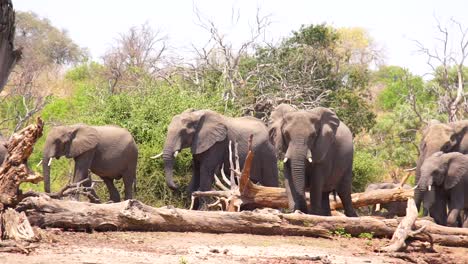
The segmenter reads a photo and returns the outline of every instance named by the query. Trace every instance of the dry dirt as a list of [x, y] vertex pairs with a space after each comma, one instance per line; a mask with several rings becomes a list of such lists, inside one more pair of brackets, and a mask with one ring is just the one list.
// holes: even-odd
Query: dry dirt
[[157, 232], [125, 232], [91, 233], [65, 232], [55, 229], [40, 231], [42, 239], [37, 248], [28, 255], [16, 253], [0, 253], [0, 263], [85, 263], [89, 264], [94, 263], [219, 263], [223, 264], [238, 263], [406, 263], [410, 262], [419, 263], [468, 263], [468, 248], [452, 248], [435, 246], [435, 252], [426, 252], [424, 244], [415, 241], [416, 247], [409, 247], [409, 252], [396, 255], [375, 252], [379, 248], [389, 242], [387, 239], [371, 239], [335, 237], [331, 239], [300, 237], [266, 236], [239, 234], [215, 234], [193, 233]]

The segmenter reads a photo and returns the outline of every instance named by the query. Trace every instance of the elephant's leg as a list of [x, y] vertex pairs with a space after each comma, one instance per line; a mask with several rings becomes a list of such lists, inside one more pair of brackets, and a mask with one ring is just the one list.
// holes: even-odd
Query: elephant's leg
[[331, 216], [331, 211], [330, 206], [329, 195], [331, 195], [327, 192], [323, 192], [322, 195], [322, 215], [329, 216]]
[[[82, 181], [88, 178], [89, 180], [85, 182], [83, 182], [83, 186], [87, 187], [91, 186], [91, 179], [89, 174], [89, 170], [93, 160], [94, 156], [94, 152], [90, 151], [91, 152], [86, 152], [79, 156], [74, 159], [75, 163], [73, 179], [73, 183], [77, 183]], [[79, 196], [77, 193], [76, 195], [72, 196], [73, 199], [78, 200]]]
[[449, 214], [447, 218], [447, 225], [450, 226], [454, 227], [458, 227], [462, 225], [461, 218], [460, 218], [462, 210], [464, 209], [464, 195], [463, 184], [457, 184], [455, 187], [450, 190], [449, 191], [450, 199], [448, 203], [449, 210]]
[[[223, 140], [225, 141], [215, 143], [210, 149], [203, 153], [200, 158], [199, 180], [199, 184], [198, 191], [209, 191], [212, 189], [212, 185], [214, 181], [214, 174], [217, 168], [220, 168], [223, 162], [224, 158], [225, 149], [227, 146], [227, 140]], [[209, 203], [208, 199], [204, 198], [200, 199], [200, 203], [199, 207], [204, 207], [206, 203]]]
[[340, 183], [338, 185], [336, 190], [342, 202], [344, 210], [346, 216], [351, 217], [357, 217], [357, 215], [352, 205], [351, 195], [352, 189], [351, 190], [352, 184], [352, 170], [350, 167], [344, 174], [342, 179]]
[[291, 189], [292, 180], [290, 170], [288, 163], [286, 164], [284, 164], [284, 174], [285, 188], [288, 199], [289, 208], [292, 212], [295, 208], [295, 203], [294, 198], [292, 194]]
[[120, 202], [120, 196], [119, 192], [116, 188], [114, 184], [114, 179], [108, 178], [102, 178], [107, 187], [108, 191], [109, 191], [110, 199], [111, 200], [114, 202]]
[[464, 212], [462, 220], [463, 218], [463, 222], [462, 227], [464, 228], [468, 228], [468, 209], [466, 208], [465, 207]]
[[[193, 192], [198, 190], [199, 189], [200, 181], [200, 163], [196, 157], [193, 157], [192, 164], [192, 177], [188, 187], [188, 192], [190, 196]], [[195, 198], [193, 202], [193, 207], [194, 209], [198, 209], [200, 207], [200, 203], [199, 198]]]
[[134, 183], [135, 185], [136, 177], [136, 168], [131, 168], [122, 174], [122, 177], [124, 185], [124, 199], [126, 200], [133, 199]]
[[272, 187], [278, 187], [279, 185], [278, 173], [277, 160], [273, 151], [265, 153], [262, 153], [261, 164], [261, 181], [262, 185]]
[[445, 192], [445, 191], [438, 189], [441, 187], [434, 187], [436, 188], [435, 192], [435, 196], [433, 205], [428, 210], [429, 214], [434, 220], [437, 224], [446, 226], [447, 224], [447, 198]]
[[323, 166], [315, 165], [311, 168], [307, 168], [306, 173], [306, 177], [308, 177], [309, 183], [308, 181], [309, 186], [310, 198], [310, 210], [311, 214], [318, 215], [323, 215], [322, 204], [322, 193], [323, 183], [325, 179], [326, 175], [328, 175], [330, 170], [327, 166]]

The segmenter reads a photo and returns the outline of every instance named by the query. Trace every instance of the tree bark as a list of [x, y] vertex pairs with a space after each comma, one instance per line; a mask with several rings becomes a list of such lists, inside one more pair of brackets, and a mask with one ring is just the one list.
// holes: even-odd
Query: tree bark
[[15, 13], [12, 5], [11, 0], [0, 0], [0, 92], [1, 92], [7, 81], [10, 73], [16, 63], [21, 57], [21, 50], [17, 49], [16, 51], [14, 48], [15, 24]]
[[42, 176], [32, 171], [27, 165], [27, 161], [33, 150], [33, 147], [36, 141], [42, 136], [43, 126], [42, 120], [39, 117], [36, 124], [30, 125], [19, 132], [12, 135], [7, 144], [8, 155], [0, 167], [0, 202], [4, 208], [6, 206], [14, 206], [17, 202], [19, 187], [20, 183], [27, 182], [37, 183], [43, 180]]
[[[37, 197], [27, 197], [19, 205], [17, 210], [24, 211], [32, 224], [43, 228], [52, 227], [79, 230], [92, 230], [107, 231], [111, 230], [130, 231], [165, 231], [188, 232], [223, 233], [243, 233], [269, 235], [290, 235], [320, 237], [330, 237], [331, 232], [338, 229], [342, 230], [354, 236], [364, 233], [373, 233], [375, 237], [391, 237], [398, 226], [398, 221], [394, 219], [387, 219], [381, 220], [370, 217], [362, 217], [358, 218], [333, 216], [329, 217], [301, 214], [281, 214], [276, 210], [268, 209], [240, 212], [196, 211], [164, 207], [160, 208], [153, 208], [135, 200], [128, 200], [123, 202], [110, 204], [94, 204], [82, 202], [52, 199], [44, 194]], [[468, 229], [443, 227], [426, 220], [421, 220], [415, 222], [416, 228], [426, 225], [426, 231], [432, 235], [435, 243], [451, 246], [468, 246]], [[417, 239], [428, 240], [423, 237]]]

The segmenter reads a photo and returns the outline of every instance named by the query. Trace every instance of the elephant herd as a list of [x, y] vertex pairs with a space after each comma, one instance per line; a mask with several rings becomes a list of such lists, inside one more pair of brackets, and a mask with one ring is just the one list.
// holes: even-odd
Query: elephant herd
[[[251, 117], [227, 117], [210, 110], [187, 110], [173, 117], [169, 125], [163, 151], [164, 171], [167, 185], [172, 189], [178, 188], [173, 179], [175, 159], [181, 149], [190, 148], [192, 153], [192, 176], [188, 192], [211, 190], [215, 174], [222, 170], [228, 175], [231, 169], [230, 148], [239, 153], [239, 167], [243, 167], [248, 151], [248, 139], [253, 135], [252, 149], [255, 154], [251, 170], [251, 181], [266, 186], [278, 187], [278, 176], [277, 157], [282, 157], [284, 165], [283, 171], [290, 209], [318, 215], [331, 215], [329, 198], [331, 193], [338, 195], [343, 203], [345, 215], [349, 217], [357, 216], [351, 201], [353, 153], [353, 139], [351, 131], [330, 109], [319, 107], [308, 111], [298, 110], [289, 104], [281, 104], [273, 110], [268, 127], [261, 120]], [[424, 214], [429, 214], [438, 224], [468, 227], [468, 154], [468, 120], [448, 123], [431, 122], [424, 132], [420, 147], [420, 155], [417, 162], [415, 200], [418, 209], [424, 203]], [[58, 126], [51, 129], [45, 143], [42, 159], [45, 191], [50, 193], [50, 169], [53, 158], [74, 158], [74, 182], [82, 182], [89, 178], [89, 171], [101, 177], [109, 190], [110, 200], [120, 202], [119, 192], [114, 185], [114, 180], [123, 179], [125, 199], [131, 199], [136, 185], [136, 171], [138, 155], [138, 148], [130, 132], [118, 126], [92, 126], [78, 124], [69, 126]], [[0, 137], [0, 163], [6, 153]], [[387, 205], [389, 212], [400, 205], [395, 203]], [[201, 200], [194, 206], [201, 207], [207, 201]], [[387, 186], [372, 185], [367, 188], [387, 188]], [[310, 195], [310, 205], [306, 201], [306, 190]]]

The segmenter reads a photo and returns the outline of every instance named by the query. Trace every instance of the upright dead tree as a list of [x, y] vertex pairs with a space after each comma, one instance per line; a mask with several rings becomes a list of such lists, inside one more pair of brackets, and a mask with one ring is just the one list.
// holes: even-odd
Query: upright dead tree
[[14, 49], [15, 23], [15, 13], [12, 5], [11, 0], [0, 0], [0, 92], [2, 91], [8, 79], [10, 73], [16, 63], [21, 57], [21, 49]]
[[467, 94], [465, 88], [465, 78], [464, 74], [465, 66], [465, 61], [468, 56], [468, 28], [461, 25], [461, 23], [452, 18], [449, 24], [453, 29], [443, 25], [437, 20], [438, 37], [436, 38], [439, 42], [440, 46], [433, 49], [426, 48], [421, 42], [416, 41], [419, 51], [427, 57], [427, 63], [431, 68], [435, 80], [433, 90], [438, 94], [439, 100], [439, 108], [447, 113], [449, 122], [457, 121], [468, 111]]

